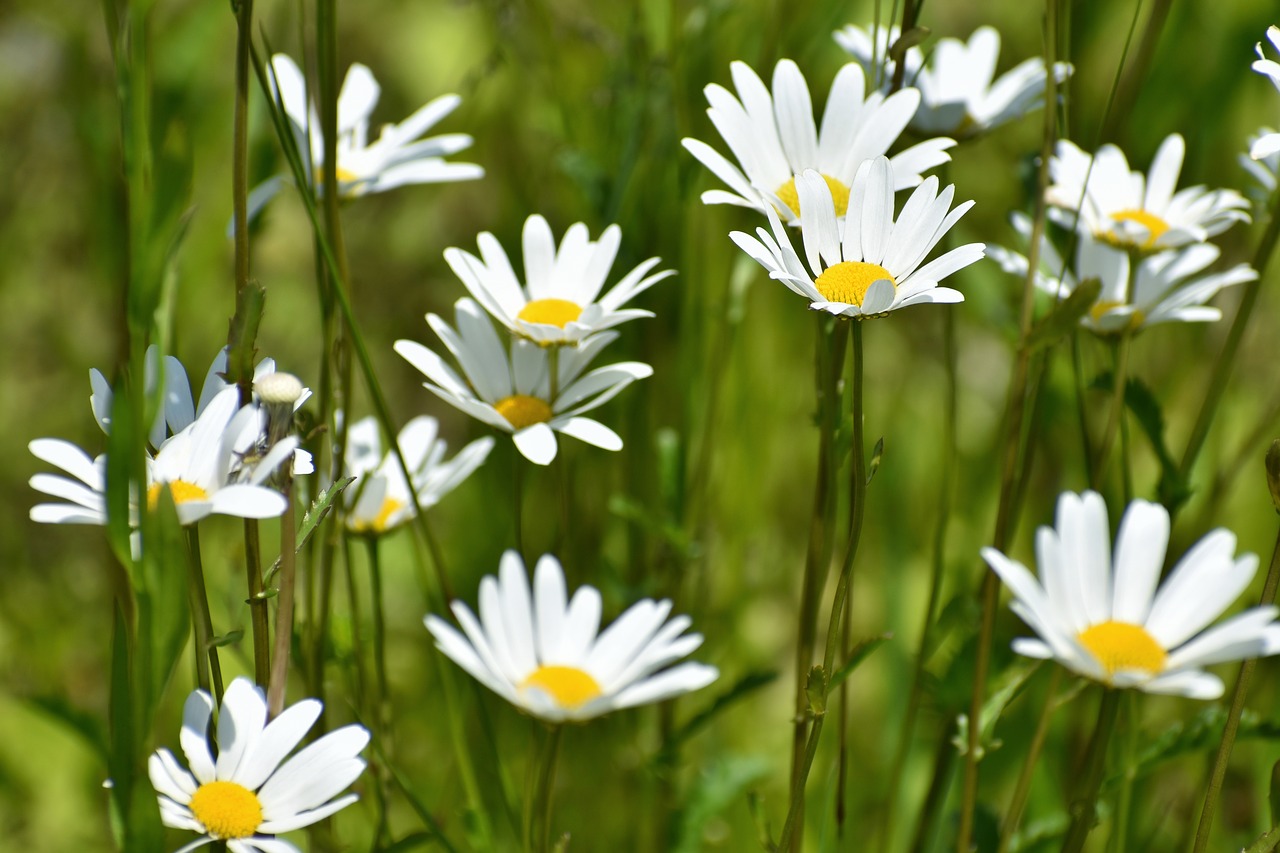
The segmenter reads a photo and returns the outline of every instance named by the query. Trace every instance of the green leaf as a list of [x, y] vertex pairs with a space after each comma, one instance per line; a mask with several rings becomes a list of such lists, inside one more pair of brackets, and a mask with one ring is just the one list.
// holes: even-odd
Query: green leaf
[[693, 853], [705, 849], [704, 833], [708, 824], [739, 800], [747, 790], [768, 776], [771, 765], [766, 757], [758, 755], [730, 756], [716, 758], [703, 768], [682, 799], [683, 805], [678, 816], [674, 843], [670, 849], [677, 853]]
[[1029, 352], [1054, 345], [1062, 338], [1077, 329], [1080, 322], [1097, 300], [1101, 291], [1101, 280], [1097, 278], [1090, 278], [1083, 281], [1064, 299], [1056, 303], [1055, 307], [1031, 329], [1025, 342]]
[[[1161, 473], [1158, 489], [1162, 502], [1171, 507], [1180, 506], [1191, 494], [1190, 484], [1179, 473], [1179, 466], [1167, 446], [1164, 435], [1165, 424], [1159, 402], [1149, 388], [1139, 378], [1128, 378], [1125, 388], [1125, 400], [1126, 406], [1148, 440], [1159, 462]], [[1108, 392], [1114, 389], [1114, 380], [1112, 372], [1104, 372], [1095, 378], [1091, 384], [1092, 389]]]
[[[1040, 661], [1028, 664], [1016, 664], [1003, 672], [998, 684], [993, 692], [984, 703], [982, 708], [979, 738], [979, 760], [989, 751], [999, 748], [1003, 744], [995, 736], [995, 726], [1008, 706], [1021, 692], [1030, 678], [1041, 666]], [[968, 715], [962, 713], [958, 718], [957, 736], [952, 741], [963, 756], [968, 748]]]
[[868, 460], [866, 474], [866, 484], [869, 485], [880, 467], [883, 455], [884, 445], [884, 438], [880, 437], [877, 441], [873, 449], [870, 459]]
[[[320, 524], [332, 509], [334, 500], [356, 480], [353, 476], [337, 480], [323, 491], [303, 516], [297, 537], [295, 553], [300, 553]], [[280, 568], [281, 562], [278, 557], [266, 573], [266, 579], [269, 580]], [[273, 597], [277, 592], [268, 590], [263, 597]]]
[[849, 659], [836, 671], [827, 687], [828, 691], [835, 688], [849, 676], [867, 657], [884, 643], [892, 638], [892, 634], [888, 633], [874, 637], [865, 639], [856, 644], [850, 653]]
[[773, 682], [779, 676], [776, 670], [750, 672], [737, 681], [729, 690], [716, 698], [710, 706], [697, 714], [670, 735], [658, 756], [660, 760], [668, 760], [679, 746], [707, 725], [719, 714], [757, 690]]
[[815, 715], [823, 715], [826, 711], [827, 688], [826, 683], [827, 675], [821, 665], [813, 665], [809, 672], [806, 684], [806, 693], [810, 707]]

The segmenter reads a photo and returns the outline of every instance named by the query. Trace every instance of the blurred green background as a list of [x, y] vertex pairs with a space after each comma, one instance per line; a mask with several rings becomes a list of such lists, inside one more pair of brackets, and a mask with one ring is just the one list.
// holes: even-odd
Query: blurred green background
[[[422, 318], [466, 294], [440, 258], [445, 246], [473, 249], [478, 231], [492, 230], [514, 256], [526, 215], [544, 213], [558, 236], [570, 223], [621, 224], [624, 239], [613, 279], [653, 254], [680, 273], [637, 300], [658, 317], [628, 325], [608, 355], [650, 361], [657, 372], [600, 411], [628, 443], [616, 456], [565, 439], [557, 463], [526, 478], [525, 556], [557, 552], [573, 584], [599, 585], [609, 619], [640, 596], [671, 596], [708, 640], [695, 657], [721, 667], [720, 682], [671, 706], [624, 712], [567, 733], [555, 825], [572, 832], [572, 850], [757, 849], [749, 791], [776, 833], [785, 814], [795, 610], [807, 535], [816, 447], [812, 384], [814, 323], [802, 302], [740, 255], [726, 234], [761, 224], [752, 212], [700, 205], [698, 193], [719, 184], [678, 145], [688, 135], [726, 150], [705, 116], [704, 84], [729, 84], [728, 62], [742, 58], [765, 77], [780, 56], [799, 61], [819, 104], [843, 58], [831, 30], [872, 19], [870, 3], [768, 2], [365, 2], [339, 4], [339, 67], [365, 62], [383, 85], [374, 123], [398, 121], [439, 93], [459, 92], [464, 102], [435, 132], [470, 132], [477, 142], [460, 156], [487, 169], [481, 182], [405, 188], [343, 208], [356, 309], [397, 421], [432, 413], [455, 449], [485, 430], [432, 397], [390, 344], [403, 336], [436, 345]], [[88, 368], [111, 369], [123, 351], [123, 184], [113, 66], [99, 6], [10, 0], [0, 10], [0, 329], [5, 355], [1, 388], [0, 556], [0, 833], [5, 849], [111, 850], [102, 762], [92, 743], [105, 726], [111, 607], [102, 530], [30, 523], [31, 438], [62, 436], [97, 454], [106, 445], [88, 410]], [[885, 439], [856, 570], [854, 634], [894, 636], [850, 681], [851, 831], [871, 831], [896, 740], [927, 583], [943, 427], [942, 310], [958, 312], [961, 471], [948, 544], [948, 641], [929, 665], [936, 676], [907, 777], [905, 827], [921, 799], [940, 725], [967, 701], [964, 642], [998, 486], [994, 451], [1012, 357], [1020, 285], [986, 261], [955, 276], [964, 305], [918, 307], [867, 325], [867, 437]], [[234, 19], [226, 4], [160, 0], [151, 17], [155, 124], [167, 156], [190, 169], [191, 227], [180, 253], [172, 319], [177, 353], [197, 382], [225, 337], [233, 300], [229, 222]], [[1167, 132], [1182, 131], [1189, 145], [1182, 183], [1246, 188], [1236, 157], [1257, 125], [1280, 122], [1276, 93], [1247, 67], [1275, 8], [1244, 3], [1175, 3], [1144, 80], [1122, 101], [1115, 139], [1142, 169]], [[1243, 549], [1269, 555], [1275, 530], [1260, 459], [1279, 429], [1274, 334], [1280, 303], [1265, 285], [1232, 385], [1195, 478], [1196, 494], [1175, 530], [1174, 554], [1216, 524], [1236, 530]], [[403, 532], [386, 546], [396, 761], [456, 843], [464, 838], [461, 796], [421, 618], [426, 607]], [[289, 190], [270, 205], [255, 231], [253, 274], [269, 294], [258, 350], [315, 386], [320, 340], [308, 220]], [[956, 242], [1011, 243], [1008, 211], [1028, 208], [1042, 124], [1037, 114], [952, 151], [957, 196], [978, 201], [954, 232]], [[486, 465], [433, 513], [457, 593], [474, 606], [478, 581], [512, 542], [512, 445], [502, 439]], [[1222, 325], [1153, 329], [1134, 346], [1134, 370], [1162, 401], [1170, 446], [1181, 450], [1227, 326]], [[1029, 532], [1050, 520], [1057, 492], [1086, 485], [1066, 351], [1055, 356], [1045, 386], [1031, 484], [1013, 555], [1030, 562]], [[1133, 5], [1083, 3], [1072, 11], [1069, 137], [1093, 149]], [[1133, 836], [1172, 850], [1199, 804], [1205, 752], [1189, 752], [1139, 779]], [[1042, 51], [1038, 4], [933, 0], [920, 19], [938, 35], [962, 36], [993, 23], [1004, 36], [1000, 71]], [[1280, 749], [1273, 740], [1241, 742], [1219, 824], [1220, 847], [1245, 845], [1268, 825], [1264, 779]], [[1057, 715], [1026, 823], [1057, 816], [1092, 715], [1083, 699]], [[246, 626], [237, 524], [215, 519], [204, 539], [218, 632]], [[1044, 688], [1042, 671], [996, 732], [1006, 745], [984, 762], [983, 806], [1002, 812]], [[465, 691], [466, 702], [484, 701], [517, 798], [535, 726], [493, 696]], [[776, 671], [778, 678], [732, 705], [665, 762], [661, 733], [682, 726], [745, 676]], [[810, 780], [811, 847], [842, 850], [828, 830], [834, 784], [831, 737]], [[255, 12], [272, 45], [297, 57], [312, 9], [266, 1]], [[340, 594], [329, 698], [337, 722], [350, 716], [349, 636], [357, 629]], [[256, 90], [251, 140], [254, 182], [285, 168]], [[177, 714], [193, 679], [184, 657], [153, 743], [176, 748]], [[1189, 700], [1149, 699], [1144, 739], [1202, 710]], [[364, 850], [372, 821], [366, 782], [364, 803], [339, 816], [338, 837]], [[1137, 493], [1152, 498], [1159, 471], [1146, 443], [1134, 439]], [[1224, 264], [1249, 259], [1258, 225], [1224, 235]], [[1027, 630], [1006, 612], [997, 625], [997, 670], [1012, 661], [1007, 640]], [[1274, 717], [1276, 666], [1264, 662], [1254, 705]], [[1086, 378], [1107, 368], [1105, 348], [1082, 340]], [[397, 838], [420, 826], [399, 797], [391, 816]], [[248, 669], [246, 642], [223, 656], [232, 672]], [[1085, 399], [1099, 429], [1106, 399], [1099, 391]], [[562, 488], [572, 496], [566, 524], [557, 507]], [[1238, 295], [1218, 297], [1228, 319]]]

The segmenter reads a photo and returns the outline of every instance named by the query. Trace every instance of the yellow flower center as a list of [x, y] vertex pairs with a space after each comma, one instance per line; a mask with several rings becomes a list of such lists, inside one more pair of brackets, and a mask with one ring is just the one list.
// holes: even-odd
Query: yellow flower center
[[359, 532], [384, 533], [388, 528], [388, 524], [391, 517], [405, 506], [405, 502], [390, 498], [385, 498], [376, 516], [370, 521], [359, 519], [353, 522], [354, 529]]
[[215, 781], [201, 785], [192, 797], [188, 806], [195, 817], [215, 839], [239, 839], [253, 836], [263, 819], [262, 805], [255, 793], [237, 783], [228, 781]]
[[511, 425], [515, 430], [521, 430], [529, 426], [550, 421], [553, 415], [552, 410], [548, 403], [538, 398], [521, 394], [517, 394], [501, 399], [495, 404], [495, 408]]
[[886, 269], [876, 264], [857, 261], [844, 261], [829, 267], [818, 277], [815, 283], [817, 289], [823, 297], [829, 301], [861, 306], [869, 287], [877, 280], [886, 279], [896, 288], [896, 281]]
[[179, 479], [163, 483], [156, 483], [148, 488], [147, 496], [149, 509], [154, 511], [158, 506], [161, 493], [166, 485], [170, 490], [175, 504], [179, 505], [187, 502], [207, 500], [208, 494], [204, 489], [194, 484]]
[[[1100, 322], [1107, 313], [1122, 306], [1126, 303], [1110, 300], [1100, 300], [1091, 307], [1089, 312], [1094, 322]], [[1127, 327], [1117, 328], [1115, 332], [1135, 331], [1141, 327], [1145, 321], [1145, 314], [1140, 310], [1135, 309], [1129, 316]]]
[[1166, 652], [1144, 627], [1134, 624], [1108, 620], [1091, 626], [1080, 633], [1077, 639], [1103, 667], [1109, 677], [1118, 671], [1127, 670], [1140, 670], [1153, 674], [1159, 673], [1165, 668]]
[[[850, 188], [840, 181], [826, 174], [821, 174], [831, 193], [837, 218], [844, 216], [847, 210], [850, 194]], [[775, 192], [779, 199], [797, 215], [800, 214], [799, 196], [794, 176], [778, 188]]]
[[[341, 183], [351, 183], [359, 180], [359, 175], [338, 165], [335, 170], [337, 180]], [[323, 167], [316, 167], [314, 171], [314, 179], [317, 186], [323, 185], [324, 175]]]
[[553, 698], [557, 704], [564, 708], [575, 709], [600, 696], [603, 692], [592, 676], [584, 671], [575, 667], [548, 665], [542, 665], [531, 674], [518, 686], [521, 691], [532, 688], [537, 688]]
[[[1159, 217], [1142, 209], [1125, 209], [1112, 214], [1111, 218], [1117, 222], [1134, 222], [1148, 229], [1148, 237], [1139, 247], [1146, 249], [1154, 248], [1157, 240], [1170, 228], [1169, 224]], [[1125, 245], [1119, 240], [1112, 235], [1108, 235], [1107, 241], [1115, 245]]]
[[550, 325], [564, 329], [568, 323], [575, 321], [579, 318], [582, 312], [582, 308], [572, 301], [555, 298], [548, 298], [529, 301], [518, 313], [518, 319], [531, 323]]

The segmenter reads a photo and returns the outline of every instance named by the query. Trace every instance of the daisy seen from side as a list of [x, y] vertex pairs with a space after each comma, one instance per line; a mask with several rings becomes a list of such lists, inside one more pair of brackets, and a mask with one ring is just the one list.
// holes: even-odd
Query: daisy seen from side
[[706, 687], [719, 676], [716, 667], [690, 661], [671, 666], [701, 646], [700, 634], [685, 634], [692, 621], [682, 614], [668, 620], [673, 603], [646, 599], [635, 603], [603, 631], [599, 631], [602, 605], [600, 592], [591, 586], [580, 586], [569, 599], [562, 567], [553, 555], [544, 555], [537, 563], [531, 592], [524, 563], [515, 551], [506, 551], [500, 562], [498, 578], [487, 576], [480, 582], [478, 619], [464, 602], [454, 601], [451, 608], [463, 631], [432, 614], [424, 620], [439, 649], [478, 681], [526, 713], [551, 723], [582, 722], [618, 709], [656, 702]]
[[[1260, 135], [1251, 142], [1250, 155], [1254, 160], [1262, 160], [1280, 152], [1280, 132], [1268, 131]], [[1256, 45], [1257, 60], [1251, 66], [1254, 71], [1268, 78], [1274, 87], [1280, 92], [1280, 62], [1267, 58], [1261, 42]], [[1280, 26], [1271, 25], [1268, 29], [1266, 35], [1274, 50], [1280, 51]]]
[[1159, 581], [1169, 538], [1169, 516], [1163, 506], [1136, 499], [1124, 513], [1112, 553], [1106, 505], [1095, 492], [1066, 493], [1059, 497], [1055, 527], [1040, 527], [1036, 539], [1039, 580], [1021, 564], [992, 548], [984, 548], [981, 555], [1015, 595], [1010, 607], [1038, 636], [1014, 640], [1014, 651], [1030, 657], [1055, 660], [1075, 673], [1114, 687], [1214, 700], [1224, 692], [1222, 680], [1202, 668], [1212, 664], [1280, 653], [1280, 624], [1274, 621], [1279, 609], [1273, 606], [1256, 607], [1208, 628], [1248, 587], [1259, 563], [1254, 554], [1235, 557], [1236, 536], [1222, 527], [1207, 534], [1178, 561], [1162, 586]]
[[[851, 184], [861, 164], [890, 150], [915, 113], [921, 97], [917, 90], [908, 88], [887, 96], [874, 90], [868, 93], [864, 71], [854, 62], [841, 67], [833, 83], [819, 128], [815, 126], [809, 88], [796, 63], [784, 59], [775, 66], [772, 93], [745, 62], [733, 62], [730, 69], [738, 97], [716, 83], [704, 89], [710, 106], [707, 113], [737, 161], [737, 166], [706, 143], [688, 137], [681, 141], [685, 148], [731, 189], [703, 192], [704, 204], [725, 203], [778, 213], [789, 224], [798, 224], [800, 200], [797, 193], [798, 176], [811, 168], [824, 177], [838, 212], [842, 214], [849, 203]], [[956, 143], [950, 138], [934, 138], [917, 144], [893, 156], [896, 191], [921, 184], [922, 173], [951, 159], [946, 151]]]
[[511, 435], [518, 450], [534, 464], [547, 465], [557, 456], [557, 431], [606, 450], [620, 450], [624, 442], [611, 428], [582, 415], [606, 403], [632, 382], [653, 375], [651, 366], [638, 362], [619, 362], [585, 372], [591, 361], [618, 335], [612, 331], [597, 333], [578, 346], [548, 350], [522, 338], [512, 338], [505, 346], [479, 304], [465, 297], [455, 303], [456, 331], [436, 314], [427, 315], [428, 323], [461, 367], [461, 375], [434, 352], [416, 341], [397, 340], [394, 349], [429, 379], [424, 386], [445, 401], [477, 419]]
[[793, 249], [790, 236], [776, 213], [768, 211], [773, 233], [758, 227], [756, 237], [737, 231], [730, 235], [736, 244], [786, 286], [809, 301], [811, 309], [858, 319], [881, 316], [900, 308], [919, 303], [951, 303], [963, 301], [961, 292], [937, 285], [939, 281], [983, 257], [984, 244], [974, 243], [956, 248], [921, 266], [926, 256], [974, 203], [968, 200], [951, 209], [955, 188], [949, 185], [939, 193], [937, 177], [927, 178], [909, 197], [895, 221], [892, 165], [885, 157], [880, 157], [861, 166], [852, 186], [852, 203], [844, 216], [838, 216], [829, 190], [822, 176], [810, 169], [797, 182], [803, 214], [801, 228], [806, 265]]
[[455, 247], [445, 250], [445, 259], [476, 301], [512, 332], [544, 346], [576, 345], [589, 335], [633, 319], [654, 316], [650, 311], [622, 306], [663, 278], [676, 274], [671, 269], [650, 274], [660, 261], [657, 257], [646, 260], [621, 279], [605, 296], [600, 296], [618, 251], [622, 233], [616, 224], [608, 226], [597, 241], [591, 241], [587, 226], [580, 222], [569, 227], [558, 248], [553, 234], [544, 217], [534, 214], [525, 221], [522, 238], [524, 280], [517, 276], [504, 249], [494, 236], [486, 231], [477, 238], [480, 257]]
[[313, 824], [358, 800], [356, 793], [338, 796], [362, 774], [366, 763], [359, 755], [369, 742], [369, 732], [360, 725], [348, 725], [325, 735], [285, 760], [318, 719], [323, 705], [315, 699], [305, 699], [287, 708], [268, 723], [265, 696], [247, 678], [239, 677], [229, 685], [222, 700], [216, 732], [217, 756], [209, 749], [208, 730], [214, 706], [212, 697], [202, 689], [192, 693], [185, 703], [180, 742], [190, 770], [182, 767], [167, 748], [156, 751], [147, 762], [150, 780], [158, 796], [162, 822], [169, 827], [196, 832], [203, 836], [178, 851], [186, 853], [219, 840], [230, 853], [300, 853], [296, 845], [275, 836]]

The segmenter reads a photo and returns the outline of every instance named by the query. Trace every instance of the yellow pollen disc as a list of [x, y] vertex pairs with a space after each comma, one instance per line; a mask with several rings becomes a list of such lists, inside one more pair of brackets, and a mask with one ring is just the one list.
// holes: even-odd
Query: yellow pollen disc
[[[1118, 301], [1106, 300], [1100, 300], [1091, 307], [1089, 312], [1094, 322], [1100, 322], [1107, 313], [1126, 304]], [[1145, 314], [1140, 310], [1134, 310], [1129, 316], [1129, 321], [1126, 327], [1121, 327], [1113, 330], [1118, 333], [1125, 331], [1135, 331], [1140, 328], [1145, 321]]]
[[155, 483], [147, 489], [148, 508], [154, 511], [158, 506], [160, 495], [163, 489], [167, 484], [172, 494], [174, 503], [179, 505], [191, 501], [202, 501], [208, 499], [208, 493], [201, 487], [182, 480], [176, 480], [166, 483]]
[[521, 691], [531, 688], [536, 688], [549, 695], [562, 707], [572, 709], [579, 707], [603, 694], [600, 687], [593, 677], [584, 671], [575, 667], [544, 665], [535, 670], [518, 686]]
[[582, 312], [582, 308], [572, 301], [555, 298], [548, 298], [529, 301], [518, 313], [518, 319], [531, 323], [550, 325], [564, 329], [568, 323], [575, 321], [579, 318]]
[[372, 521], [358, 520], [354, 525], [355, 529], [361, 532], [383, 533], [388, 529], [388, 523], [391, 517], [405, 506], [404, 502], [391, 498], [386, 498]]
[[1167, 651], [1142, 626], [1123, 622], [1107, 621], [1090, 626], [1076, 637], [1104, 668], [1108, 676], [1123, 670], [1140, 670], [1153, 674], [1158, 673], [1164, 669]]
[[226, 781], [215, 781], [201, 785], [192, 797], [188, 806], [195, 817], [210, 835], [217, 839], [239, 839], [253, 836], [263, 819], [262, 805], [255, 793], [234, 782]]
[[[831, 193], [837, 218], [844, 216], [847, 210], [850, 193], [850, 189], [842, 182], [824, 173], [822, 176]], [[779, 199], [790, 208], [793, 213], [799, 215], [800, 209], [797, 187], [794, 176], [778, 188], [775, 192]]]
[[878, 265], [859, 261], [844, 261], [829, 267], [818, 277], [815, 283], [817, 289], [823, 297], [829, 301], [861, 306], [869, 287], [877, 280], [886, 279], [896, 288], [896, 281], [886, 269]]
[[[1148, 229], [1149, 235], [1145, 242], [1141, 244], [1141, 248], [1148, 249], [1154, 248], [1156, 242], [1163, 234], [1169, 230], [1169, 224], [1159, 217], [1144, 210], [1138, 209], [1125, 209], [1112, 214], [1111, 218], [1116, 222], [1127, 221], [1136, 223]], [[1119, 243], [1119, 241], [1113, 239], [1108, 242]]]
[[553, 413], [551, 407], [544, 401], [538, 398], [526, 395], [518, 394], [501, 399], [495, 404], [495, 408], [511, 425], [514, 429], [519, 430], [538, 423], [544, 423], [551, 420]]
[[[359, 180], [359, 176], [353, 172], [340, 166], [335, 168], [337, 180], [341, 183], [351, 183]], [[324, 175], [323, 167], [317, 167], [314, 171], [314, 179], [317, 186], [323, 185]]]

